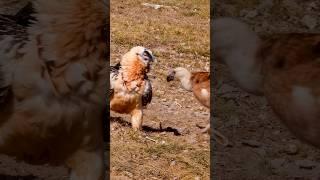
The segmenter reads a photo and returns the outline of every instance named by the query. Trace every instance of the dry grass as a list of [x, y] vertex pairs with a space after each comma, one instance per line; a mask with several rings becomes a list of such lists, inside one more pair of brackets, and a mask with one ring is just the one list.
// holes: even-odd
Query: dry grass
[[[176, 82], [168, 84], [165, 79], [169, 67], [182, 66], [192, 71], [209, 69], [210, 50], [209, 9], [209, 0], [187, 0], [183, 1], [175, 0], [164, 0], [140, 1], [126, 0], [118, 1], [112, 0], [111, 5], [111, 65], [118, 61], [122, 55], [132, 47], [138, 45], [144, 46], [152, 50], [157, 58], [157, 62], [153, 67], [151, 74], [154, 91], [152, 103], [145, 112], [144, 125], [154, 130], [135, 133], [131, 129], [129, 123], [129, 117], [113, 113], [110, 116], [122, 118], [112, 118], [111, 129], [111, 179], [118, 177], [133, 179], [193, 179], [197, 177], [204, 179], [209, 179], [210, 160], [209, 135], [198, 135], [199, 130], [195, 127], [195, 123], [205, 124], [209, 119], [209, 110], [205, 109], [193, 98], [191, 93], [183, 91]], [[159, 132], [159, 122], [162, 122], [164, 128], [169, 127], [177, 130], [183, 135], [177, 136], [170, 132]], [[157, 10], [152, 8], [143, 6], [142, 3], [153, 3], [168, 6]], [[197, 111], [201, 115], [193, 115]]]

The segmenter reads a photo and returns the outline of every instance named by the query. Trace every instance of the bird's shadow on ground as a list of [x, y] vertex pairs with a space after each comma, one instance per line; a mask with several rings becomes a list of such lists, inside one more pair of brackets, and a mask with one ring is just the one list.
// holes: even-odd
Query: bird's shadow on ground
[[[161, 128], [157, 129], [159, 128], [155, 128], [148, 126], [144, 126], [143, 125], [142, 130], [146, 132], [158, 133], [165, 132], [169, 132], [174, 133], [175, 136], [179, 136], [182, 134], [176, 129], [171, 127]], [[124, 120], [123, 118], [119, 117], [110, 117], [110, 122], [114, 122], [118, 123], [123, 126], [127, 127], [131, 127], [131, 123]]]
[[0, 174], [0, 180], [35, 180], [39, 179], [37, 177], [32, 175], [22, 176], [15, 176]]

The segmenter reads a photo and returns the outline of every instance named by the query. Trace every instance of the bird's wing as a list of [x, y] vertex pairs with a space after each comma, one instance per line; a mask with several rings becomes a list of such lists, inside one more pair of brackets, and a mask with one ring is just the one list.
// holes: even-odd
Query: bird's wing
[[152, 86], [151, 82], [146, 75], [145, 81], [145, 85], [144, 90], [142, 96], [142, 105], [145, 107], [151, 102], [152, 98]]
[[25, 6], [16, 13], [14, 17], [15, 17], [16, 23], [23, 26], [29, 26], [33, 24], [36, 20], [37, 19], [33, 16], [35, 13], [35, 8], [34, 10], [32, 2], [28, 2], [26, 6]]
[[17, 20], [15, 16], [4, 15], [0, 14], [0, 108], [6, 103], [11, 87], [11, 83], [10, 76], [11, 78], [11, 73], [8, 67], [8, 63], [9, 64], [23, 55], [19, 50], [24, 46], [28, 39], [27, 27], [19, 24], [17, 24]]
[[196, 98], [197, 99], [198, 99], [200, 103], [209, 108], [210, 106], [210, 73], [208, 72], [194, 72], [196, 73], [192, 73], [191, 80], [192, 82], [193, 92]]
[[110, 67], [110, 86], [109, 93], [109, 97], [113, 97], [112, 96], [114, 92], [114, 83], [117, 79], [118, 77], [119, 71], [121, 67], [120, 63], [115, 64], [117, 65], [111, 66]]
[[320, 147], [319, 141], [320, 127], [318, 121], [320, 114], [320, 88], [319, 84], [320, 74], [320, 65], [319, 61], [320, 57], [320, 34], [314, 34], [304, 33], [302, 34], [284, 34], [267, 41], [267, 46], [263, 47], [265, 52], [259, 57], [264, 61], [261, 67], [264, 79], [263, 80], [263, 91], [268, 103], [273, 110], [295, 135], [316, 146]]
[[196, 83], [198, 84], [203, 82], [210, 81], [210, 73], [208, 72], [196, 72], [192, 73], [191, 79], [192, 83]]

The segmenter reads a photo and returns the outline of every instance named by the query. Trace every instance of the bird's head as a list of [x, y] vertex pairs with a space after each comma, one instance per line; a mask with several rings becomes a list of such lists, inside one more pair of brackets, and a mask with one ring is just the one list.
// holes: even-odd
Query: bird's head
[[176, 77], [177, 78], [180, 80], [186, 78], [190, 78], [190, 72], [186, 69], [182, 67], [176, 67], [178, 68], [170, 69], [169, 72], [167, 76], [167, 82], [173, 81]]
[[129, 52], [125, 54], [122, 58], [121, 63], [122, 66], [126, 66], [127, 65], [132, 66], [133, 63], [137, 63], [137, 62], [145, 68], [146, 68], [147, 73], [150, 69], [150, 67], [152, 63], [156, 62], [156, 60], [152, 52], [148, 49], [144, 47], [140, 46], [136, 46], [132, 48], [131, 48]]
[[152, 51], [144, 47], [140, 46], [135, 46], [137, 47], [133, 47], [130, 51], [134, 52], [139, 59], [139, 60], [145, 64], [150, 64], [156, 61], [155, 56], [154, 58]]

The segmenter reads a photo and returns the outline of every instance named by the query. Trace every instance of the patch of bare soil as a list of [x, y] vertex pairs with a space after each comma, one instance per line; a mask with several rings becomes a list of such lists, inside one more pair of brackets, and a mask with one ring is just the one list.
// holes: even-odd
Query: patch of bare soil
[[[266, 101], [264, 97], [260, 97], [249, 94], [240, 89], [231, 76], [227, 67], [214, 61], [216, 76], [214, 77], [217, 84], [214, 88], [214, 98], [215, 106], [213, 115], [215, 119], [216, 127], [228, 137], [231, 141], [232, 145], [228, 147], [222, 147], [213, 142], [214, 159], [213, 170], [213, 179], [270, 179], [274, 180], [295, 179], [320, 179], [320, 151], [300, 141], [294, 136], [287, 129], [274, 114]], [[261, 33], [298, 32], [319, 32], [320, 25], [318, 21], [320, 6], [319, 1], [291, 1], [287, 0], [279, 1], [275, 0], [267, 1], [250, 0], [240, 1], [229, 0], [227, 1], [217, 1], [214, 3], [216, 16], [231, 16], [236, 17], [248, 23], [256, 32]]]

